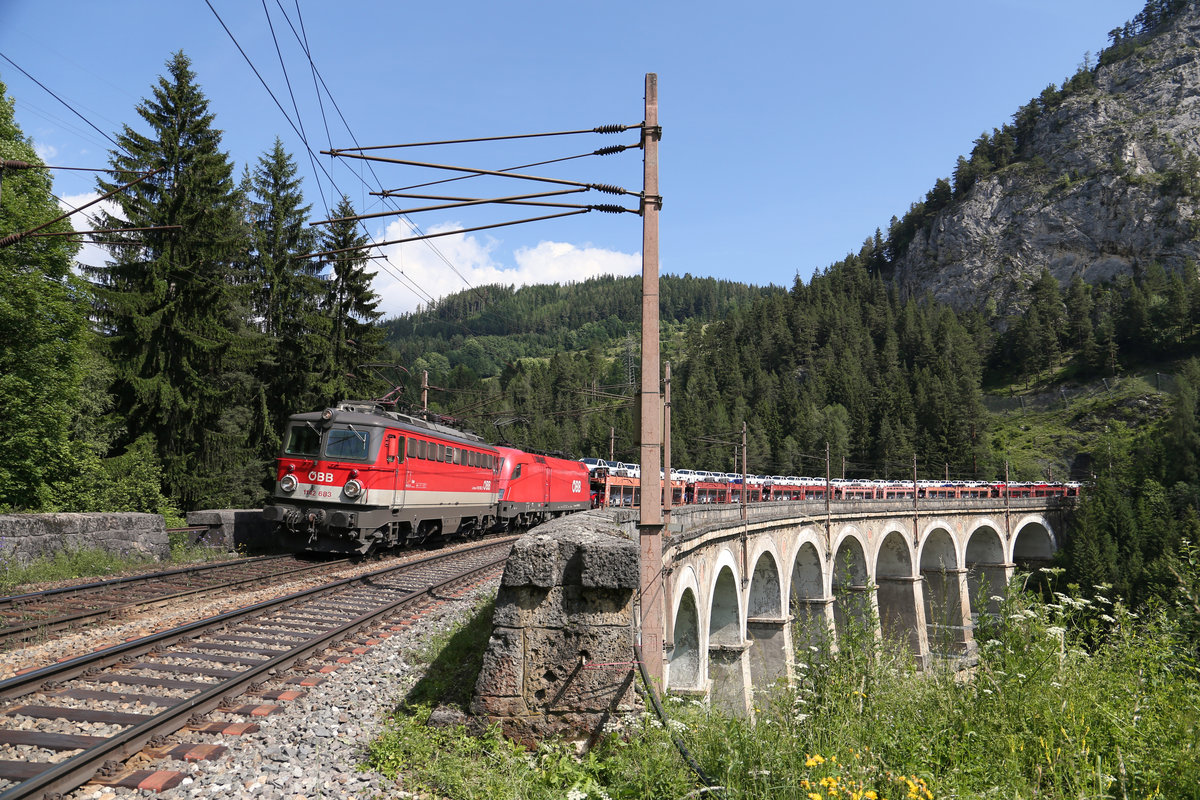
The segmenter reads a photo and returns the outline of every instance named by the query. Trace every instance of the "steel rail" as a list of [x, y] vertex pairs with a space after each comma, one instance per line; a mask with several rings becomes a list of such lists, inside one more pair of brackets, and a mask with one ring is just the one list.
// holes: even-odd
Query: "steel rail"
[[[236, 695], [271, 672], [285, 669], [314, 652], [328, 648], [356, 630], [392, 613], [415, 600], [502, 564], [507, 558], [506, 550], [504, 556], [428, 586], [404, 593], [399, 599], [368, 612], [302, 643], [288, 652], [266, 660], [196, 695], [184, 699], [150, 719], [126, 729], [105, 741], [63, 761], [52, 764], [50, 769], [0, 792], [0, 800], [15, 800], [34, 797], [41, 793], [68, 792], [84, 784], [94, 776], [100, 766], [110, 759], [125, 759], [140, 751], [154, 736], [174, 732], [185, 726], [181, 719], [221, 708], [227, 696]], [[205, 629], [227, 626], [231, 622], [251, 617], [264, 611], [285, 608], [332, 593], [353, 584], [366, 584], [382, 575], [414, 569], [420, 566], [511, 544], [515, 537], [426, 558], [275, 599], [192, 623], [0, 682], [0, 697], [13, 698], [36, 691], [47, 681], [74, 678], [100, 663], [110, 665], [127, 657], [146, 653]]]
[[97, 590], [125, 583], [130, 583], [194, 571], [218, 569], [232, 564], [245, 563], [252, 563], [275, 559], [283, 559], [289, 557], [285, 555], [272, 556], [268, 555], [242, 559], [233, 559], [216, 562], [208, 562], [194, 567], [184, 567], [137, 575], [126, 576], [26, 593], [0, 597], [0, 610], [5, 605], [15, 605], [30, 599], [37, 599], [58, 594]]
[[[313, 563], [278, 572], [240, 577], [236, 580], [193, 587], [179, 591], [118, 603], [95, 609], [30, 621], [24, 624], [0, 627], [0, 645], [15, 641], [25, 641], [44, 633], [71, 627], [88, 620], [111, 618], [133, 609], [147, 609], [171, 603], [183, 598], [224, 589], [230, 589], [266, 579], [281, 579], [331, 567], [345, 566], [351, 559], [342, 559], [335, 561]], [[84, 594], [122, 584], [135, 587], [138, 581], [149, 582], [163, 577], [187, 574], [193, 570], [180, 569], [73, 587], [67, 587], [18, 596], [4, 600], [35, 599], [59, 593], [71, 593]], [[273, 560], [286, 560], [288, 556], [266, 556], [242, 561], [229, 561], [216, 565], [207, 565], [194, 571], [200, 572], [253, 564]], [[15, 603], [11, 607], [18, 611], [20, 605]]]

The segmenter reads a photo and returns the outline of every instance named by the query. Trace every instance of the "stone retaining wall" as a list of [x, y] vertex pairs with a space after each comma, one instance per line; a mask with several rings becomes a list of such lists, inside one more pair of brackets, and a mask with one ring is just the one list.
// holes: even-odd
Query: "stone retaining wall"
[[56, 514], [0, 514], [0, 564], [26, 565], [41, 557], [52, 557], [55, 553], [86, 549], [99, 549], [118, 554], [147, 556], [156, 560], [163, 560], [169, 555], [169, 545], [162, 515], [141, 513], [60, 513]]
[[476, 687], [470, 711], [477, 717], [500, 724], [508, 736], [527, 742], [556, 734], [585, 738], [599, 731], [608, 717], [641, 709], [640, 696], [633, 690], [637, 679], [632, 650], [635, 639], [634, 601], [640, 580], [635, 512], [584, 512], [553, 520], [530, 531], [515, 544], [508, 560], [497, 597], [491, 637]]

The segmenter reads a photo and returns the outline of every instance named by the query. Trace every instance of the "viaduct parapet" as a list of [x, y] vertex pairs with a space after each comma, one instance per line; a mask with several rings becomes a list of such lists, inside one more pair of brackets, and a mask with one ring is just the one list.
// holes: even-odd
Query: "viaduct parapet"
[[[794, 652], [825, 637], [837, 638], [855, 620], [876, 625], [875, 635], [902, 642], [922, 664], [939, 657], [960, 658], [974, 654], [973, 618], [993, 610], [1017, 570], [1047, 565], [1060, 546], [1069, 497], [941, 500], [860, 502], [797, 502], [752, 506], [743, 521], [738, 506], [691, 506], [673, 509], [664, 540], [664, 585], [666, 632], [662, 690], [699, 697], [733, 714], [752, 714], [752, 690], [793, 678]], [[473, 714], [501, 724], [510, 735], [531, 740], [553, 733], [586, 734], [598, 731], [607, 717], [640, 709], [633, 652], [639, 620], [637, 511], [611, 508], [560, 518], [530, 531], [515, 546], [501, 582], [491, 637], [472, 706]]]

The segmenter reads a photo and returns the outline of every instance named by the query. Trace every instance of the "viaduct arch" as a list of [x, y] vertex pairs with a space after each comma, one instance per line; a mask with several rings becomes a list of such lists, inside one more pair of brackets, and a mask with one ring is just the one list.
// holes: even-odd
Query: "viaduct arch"
[[[852, 645], [854, 635], [899, 641], [923, 665], [940, 658], [968, 658], [974, 653], [973, 624], [980, 614], [994, 613], [1015, 572], [1047, 565], [1061, 546], [1072, 497], [924, 499], [918, 509], [909, 501], [780, 502], [750, 507], [744, 520], [737, 506], [689, 506], [673, 509], [663, 540], [664, 685], [659, 689], [704, 699], [732, 714], [751, 714], [753, 690], [795, 678], [795, 654], [799, 648]], [[604, 509], [563, 517], [533, 529], [517, 542], [508, 560], [497, 601], [492, 633], [471, 710], [520, 738], [538, 738], [546, 733], [596, 731], [610, 715], [637, 708], [635, 650], [640, 638], [640, 556], [636, 509]]]

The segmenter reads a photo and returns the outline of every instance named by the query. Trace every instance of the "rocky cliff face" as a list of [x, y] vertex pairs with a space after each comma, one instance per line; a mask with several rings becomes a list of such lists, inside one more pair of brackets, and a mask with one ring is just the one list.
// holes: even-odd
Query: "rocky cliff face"
[[1192, 6], [1158, 32], [1129, 57], [1094, 70], [1095, 89], [1067, 97], [1058, 107], [1041, 115], [1035, 127], [1026, 159], [978, 181], [964, 198], [941, 211], [895, 262], [894, 280], [907, 292], [917, 295], [927, 292], [958, 309], [993, 305], [1000, 314], [1010, 314], [1024, 306], [1026, 289], [1045, 267], [1064, 285], [1077, 273], [1091, 283], [1138, 271], [1156, 261], [1170, 271], [1186, 270], [1195, 277], [1200, 254], [1200, 70], [1200, 3]]

